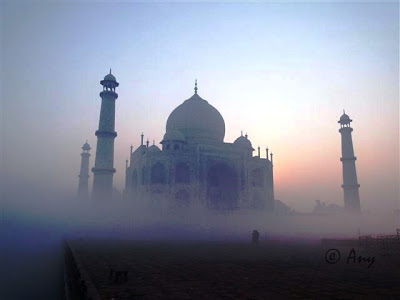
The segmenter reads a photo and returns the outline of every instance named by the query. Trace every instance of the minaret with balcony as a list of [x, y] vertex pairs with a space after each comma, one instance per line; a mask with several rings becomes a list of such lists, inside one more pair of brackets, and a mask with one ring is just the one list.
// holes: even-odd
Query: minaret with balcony
[[359, 189], [360, 185], [358, 183], [355, 163], [356, 159], [354, 152], [352, 138], [352, 133], [353, 129], [349, 126], [352, 121], [348, 115], [343, 111], [343, 114], [338, 122], [341, 127], [339, 131], [341, 135], [342, 157], [341, 158], [343, 174], [343, 184], [342, 186], [344, 194], [344, 206], [347, 211], [360, 211], [360, 204]]
[[102, 100], [101, 105], [99, 124], [99, 127], [95, 134], [97, 137], [97, 145], [96, 150], [95, 165], [92, 170], [94, 174], [92, 198], [96, 200], [109, 200], [112, 198], [113, 184], [113, 175], [116, 171], [114, 167], [114, 140], [118, 134], [115, 131], [115, 102], [119, 95], [114, 91], [119, 84], [111, 73], [111, 68], [109, 72], [100, 83], [103, 87], [103, 91], [99, 94]]
[[78, 194], [78, 198], [82, 199], [83, 200], [87, 200], [89, 197], [89, 184], [88, 186], [89, 178], [89, 159], [91, 155], [90, 152], [89, 154], [91, 148], [87, 141], [86, 142], [81, 148], [82, 149], [81, 158], [81, 164], [79, 177]]

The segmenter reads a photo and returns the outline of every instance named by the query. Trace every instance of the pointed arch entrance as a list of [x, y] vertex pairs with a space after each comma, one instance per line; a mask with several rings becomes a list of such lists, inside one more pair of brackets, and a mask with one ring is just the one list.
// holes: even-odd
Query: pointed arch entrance
[[238, 205], [239, 194], [238, 183], [238, 177], [236, 171], [231, 167], [225, 163], [218, 163], [209, 168], [207, 175], [207, 201], [208, 207], [218, 209], [235, 209]]

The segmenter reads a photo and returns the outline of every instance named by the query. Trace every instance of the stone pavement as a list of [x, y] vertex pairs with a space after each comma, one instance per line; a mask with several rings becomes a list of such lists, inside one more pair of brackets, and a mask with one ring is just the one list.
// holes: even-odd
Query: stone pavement
[[[400, 299], [400, 259], [398, 255], [386, 257], [378, 253], [367, 253], [355, 247], [356, 260], [352, 259], [347, 263], [351, 248], [347, 247], [337, 248], [340, 253], [340, 260], [333, 264], [327, 262], [325, 256], [328, 249], [315, 244], [262, 241], [258, 246], [248, 243], [220, 242], [162, 242], [110, 240], [74, 240], [69, 243], [75, 250], [100, 295], [104, 299], [284, 299], [293, 298], [334, 299]], [[129, 269], [127, 282], [120, 280], [116, 281], [108, 275], [110, 265], [115, 269]], [[360, 255], [366, 258], [375, 254], [375, 262], [368, 268], [369, 262], [363, 261], [357, 262]], [[338, 259], [327, 254], [327, 259]]]

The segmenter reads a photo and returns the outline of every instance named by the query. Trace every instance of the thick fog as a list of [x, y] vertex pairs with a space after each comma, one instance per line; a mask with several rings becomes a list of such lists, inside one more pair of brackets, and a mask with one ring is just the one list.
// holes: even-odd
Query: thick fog
[[2, 5], [2, 147], [6, 180], [24, 189], [30, 188], [68, 193], [76, 189], [80, 160], [80, 148], [87, 138], [93, 149], [89, 167], [93, 167], [100, 105], [101, 80], [111, 67], [120, 85], [117, 89], [115, 157], [115, 186], [122, 192], [125, 180], [124, 169], [130, 146], [138, 147], [141, 133], [158, 144], [164, 135], [166, 121], [172, 110], [193, 94], [194, 79], [198, 78], [200, 95], [216, 108], [224, 118], [226, 127], [225, 142], [233, 142], [242, 130], [248, 133], [254, 147], [269, 148], [275, 155], [275, 197], [302, 213], [311, 211], [316, 200], [342, 205], [339, 120], [343, 108], [353, 120], [353, 139], [362, 205], [365, 210], [390, 212], [399, 207], [399, 152], [398, 19], [396, 3], [378, 4], [264, 4], [242, 5], [196, 4], [59, 4], [15, 4], [5, 1]]
[[[378, 4], [275, 5], [258, 3], [252, 5], [190, 4], [29, 4], [1, 2], [1, 139], [2, 247], [6, 278], [11, 290], [17, 291], [19, 277], [26, 282], [26, 290], [48, 291], [46, 284], [32, 279], [33, 269], [42, 267], [48, 277], [60, 276], [59, 248], [62, 238], [87, 237], [154, 239], [249, 240], [252, 230], [258, 229], [262, 239], [291, 240], [305, 238], [316, 241], [324, 237], [356, 238], [360, 234], [393, 234], [400, 225], [394, 209], [399, 209], [399, 20], [397, 3]], [[274, 154], [274, 196], [297, 212], [290, 215], [247, 210], [222, 212], [201, 208], [164, 210], [145, 199], [112, 199], [108, 202], [84, 201], [76, 197], [82, 145], [87, 138], [91, 146], [90, 169], [94, 165], [101, 87], [100, 82], [111, 66], [120, 84], [116, 106], [115, 169], [114, 186], [123, 194], [125, 178], [125, 160], [129, 158], [129, 146], [139, 147], [141, 131], [151, 141], [160, 142], [165, 132], [166, 121], [172, 110], [193, 94], [194, 79], [199, 78], [199, 94], [217, 108], [225, 120], [226, 132], [224, 142], [233, 142], [243, 130], [248, 133], [254, 148], [268, 146]], [[353, 120], [353, 139], [360, 192], [362, 214], [311, 214], [316, 200], [343, 206], [340, 136], [337, 122], [344, 108]], [[59, 289], [56, 285], [50, 293], [57, 296]], [[89, 186], [91, 190], [93, 176], [91, 172]]]

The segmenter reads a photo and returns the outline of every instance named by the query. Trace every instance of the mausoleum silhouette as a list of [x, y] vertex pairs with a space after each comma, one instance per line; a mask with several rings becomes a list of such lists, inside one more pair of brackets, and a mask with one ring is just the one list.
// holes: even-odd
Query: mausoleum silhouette
[[197, 80], [194, 95], [175, 108], [169, 116], [166, 125], [166, 131], [161, 142], [161, 149], [153, 143], [150, 147], [148, 139], [145, 145], [142, 133], [140, 146], [134, 151], [132, 147], [129, 161], [126, 167], [126, 183], [124, 197], [133, 201], [149, 201], [158, 207], [172, 208], [179, 207], [197, 207], [201, 206], [213, 209], [263, 209], [272, 211], [274, 206], [273, 171], [272, 152], [269, 156], [266, 148], [266, 158], [261, 158], [259, 147], [257, 156], [253, 156], [253, 148], [247, 134], [242, 134], [232, 143], [224, 142], [225, 130], [225, 122], [219, 111], [198, 95]]

